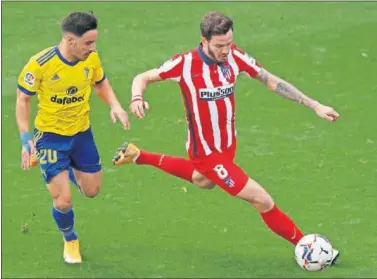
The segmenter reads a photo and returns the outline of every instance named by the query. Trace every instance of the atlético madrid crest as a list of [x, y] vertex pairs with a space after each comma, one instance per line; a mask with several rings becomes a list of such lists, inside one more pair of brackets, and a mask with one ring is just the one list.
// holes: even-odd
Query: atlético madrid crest
[[221, 66], [221, 70], [223, 74], [223, 75], [228, 81], [231, 77], [231, 73], [230, 66], [228, 65], [223, 65], [225, 66]]

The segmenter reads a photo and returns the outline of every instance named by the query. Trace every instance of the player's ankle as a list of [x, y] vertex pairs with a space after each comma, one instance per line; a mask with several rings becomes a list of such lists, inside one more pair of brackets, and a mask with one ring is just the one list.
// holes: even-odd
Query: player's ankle
[[76, 240], [78, 239], [78, 235], [73, 231], [69, 233], [66, 233], [68, 234], [63, 233], [64, 240], [68, 242], [71, 241]]
[[138, 153], [135, 157], [134, 155], [133, 162], [136, 164], [143, 164], [141, 163], [142, 161], [140, 159], [141, 156], [142, 158], [142, 155], [145, 151], [140, 150], [139, 155]]

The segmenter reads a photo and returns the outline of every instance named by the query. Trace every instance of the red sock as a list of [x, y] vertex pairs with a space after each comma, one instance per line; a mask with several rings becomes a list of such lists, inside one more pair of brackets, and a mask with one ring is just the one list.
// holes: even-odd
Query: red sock
[[194, 167], [190, 161], [186, 159], [179, 157], [175, 157], [162, 154], [151, 153], [141, 150], [140, 154], [136, 161], [137, 164], [144, 165], [148, 165], [153, 166], [162, 170], [170, 174], [175, 176], [186, 180], [192, 183], [192, 175], [194, 171]]
[[269, 212], [261, 213], [261, 217], [262, 217], [265, 223], [273, 232], [287, 240], [293, 244], [296, 245], [300, 239], [304, 236], [300, 229], [297, 226], [290, 218], [275, 205]]

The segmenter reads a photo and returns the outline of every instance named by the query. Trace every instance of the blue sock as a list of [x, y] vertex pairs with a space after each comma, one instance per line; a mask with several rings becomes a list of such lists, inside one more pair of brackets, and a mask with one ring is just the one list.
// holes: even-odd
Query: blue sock
[[54, 207], [53, 206], [52, 213], [53, 217], [59, 229], [62, 233], [64, 237], [65, 240], [68, 241], [74, 240], [78, 238], [74, 231], [74, 213], [72, 208], [64, 212], [59, 210]]

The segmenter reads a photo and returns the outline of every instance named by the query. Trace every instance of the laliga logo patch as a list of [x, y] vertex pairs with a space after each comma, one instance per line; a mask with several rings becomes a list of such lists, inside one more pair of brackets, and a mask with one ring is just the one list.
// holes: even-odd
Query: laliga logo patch
[[247, 54], [245, 54], [249, 63], [249, 64], [254, 65], [255, 65], [255, 61], [256, 62], [254, 58], [253, 60], [253, 58], [248, 55], [250, 54], [245, 53]]
[[32, 87], [34, 86], [35, 82], [35, 78], [34, 74], [30, 72], [26, 72], [24, 78], [24, 82], [28, 85]]
[[73, 86], [69, 87], [66, 91], [66, 94], [70, 96], [76, 94], [78, 90], [77, 87]]

